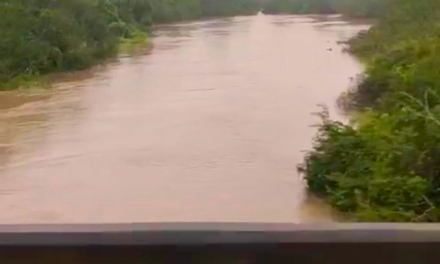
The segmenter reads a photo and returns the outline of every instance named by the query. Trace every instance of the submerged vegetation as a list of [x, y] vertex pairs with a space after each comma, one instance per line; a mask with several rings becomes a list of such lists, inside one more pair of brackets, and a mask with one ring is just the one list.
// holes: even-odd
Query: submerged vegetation
[[347, 96], [350, 101], [352, 110], [349, 125], [331, 121], [326, 111], [319, 114], [323, 121], [315, 141], [314, 149], [307, 155], [304, 166], [309, 190], [326, 198], [332, 206], [346, 213], [352, 219], [362, 221], [398, 221], [427, 222], [440, 221], [440, 47], [440, 28], [438, 22], [440, 15], [440, 2], [428, 0], [393, 0], [387, 15], [380, 19], [379, 23], [368, 32], [351, 41], [351, 50], [368, 66], [364, 76], [356, 88], [351, 90]]
[[199, 18], [205, 16], [222, 16], [242, 14], [247, 14], [258, 11], [257, 0], [104, 0], [0, 0], [0, 89], [6, 89], [28, 84], [33, 77], [55, 71], [68, 71], [86, 68], [92, 64], [116, 53], [120, 42], [127, 43], [136, 43], [144, 41], [147, 37], [147, 28], [155, 23], [178, 21]]

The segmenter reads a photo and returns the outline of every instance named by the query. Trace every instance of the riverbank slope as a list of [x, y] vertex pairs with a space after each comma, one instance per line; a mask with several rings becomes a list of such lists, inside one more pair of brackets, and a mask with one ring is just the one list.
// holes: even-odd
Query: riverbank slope
[[352, 41], [351, 49], [367, 66], [365, 74], [356, 87], [344, 96], [348, 100], [352, 111], [349, 125], [332, 121], [325, 110], [320, 114], [323, 121], [314, 143], [314, 148], [305, 159], [306, 178], [310, 191], [325, 197], [332, 206], [345, 213], [351, 219], [361, 221], [388, 221], [431, 222], [440, 220], [440, 130], [440, 72], [439, 37], [440, 29], [437, 22], [440, 12], [440, 2], [425, 0], [417, 1], [397, 0], [375, 27]]

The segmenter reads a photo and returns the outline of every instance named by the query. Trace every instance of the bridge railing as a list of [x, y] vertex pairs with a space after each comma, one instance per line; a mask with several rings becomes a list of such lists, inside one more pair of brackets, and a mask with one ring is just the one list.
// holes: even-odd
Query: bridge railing
[[388, 264], [399, 263], [440, 263], [440, 225], [436, 224], [335, 224], [313, 225], [278, 224], [236, 224], [214, 223], [153, 223], [147, 224], [47, 225], [0, 225], [0, 264], [42, 263], [53, 264], [132, 264], [189, 263], [230, 264], [265, 263], [269, 264], [288, 263], [348, 263], [352, 264], [363, 263], [384, 263]]

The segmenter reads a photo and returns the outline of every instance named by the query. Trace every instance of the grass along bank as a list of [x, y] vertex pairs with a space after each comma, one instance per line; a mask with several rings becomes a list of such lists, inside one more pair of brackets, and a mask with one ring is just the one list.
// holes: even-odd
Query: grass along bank
[[351, 51], [361, 59], [366, 65], [365, 77], [346, 95], [353, 110], [349, 124], [342, 124], [331, 120], [326, 111], [319, 113], [322, 121], [312, 150], [307, 156], [304, 163], [305, 177], [310, 191], [323, 197], [335, 208], [345, 213], [349, 219], [358, 221], [435, 222], [440, 220], [440, 54], [440, 27], [438, 21], [440, 14], [440, 2], [428, 0], [395, 0], [384, 17], [366, 34], [352, 40]]

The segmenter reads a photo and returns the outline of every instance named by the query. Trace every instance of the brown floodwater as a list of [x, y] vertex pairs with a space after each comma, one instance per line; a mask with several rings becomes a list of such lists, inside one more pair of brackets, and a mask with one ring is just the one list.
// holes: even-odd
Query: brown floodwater
[[103, 66], [64, 78], [47, 91], [37, 90], [0, 93], [0, 223], [165, 222], [176, 221], [259, 222], [298, 222], [331, 221], [331, 211], [314, 199], [307, 198], [303, 181], [296, 171], [304, 156], [304, 151], [310, 149], [318, 120], [311, 113], [321, 110], [316, 104], [327, 104], [335, 118], [339, 118], [335, 106], [336, 99], [350, 84], [350, 79], [362, 71], [359, 63], [343, 51], [344, 47], [337, 44], [368, 28], [368, 24], [346, 22], [337, 17], [287, 16], [257, 16], [209, 20], [160, 26], [156, 28], [151, 47], [138, 49], [137, 55], [123, 56]]

